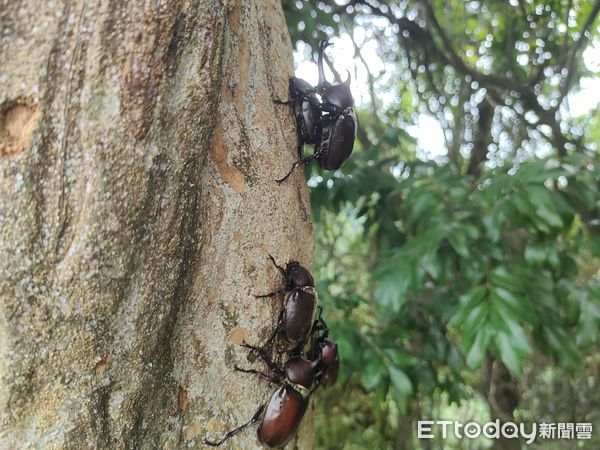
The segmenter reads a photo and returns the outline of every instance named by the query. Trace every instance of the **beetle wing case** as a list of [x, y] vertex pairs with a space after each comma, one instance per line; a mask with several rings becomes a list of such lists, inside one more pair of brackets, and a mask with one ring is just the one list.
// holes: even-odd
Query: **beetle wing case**
[[283, 385], [274, 392], [266, 409], [265, 414], [258, 430], [258, 437], [259, 441], [270, 447], [276, 448], [284, 446], [295, 434], [308, 406], [309, 398], [303, 395], [290, 385]]
[[311, 331], [316, 312], [318, 300], [316, 290], [312, 287], [309, 286], [301, 288], [297, 288], [286, 294], [285, 300], [283, 320], [283, 328], [286, 339], [290, 342], [294, 343], [298, 343], [306, 340]]
[[326, 170], [335, 170], [339, 168], [350, 155], [352, 153], [354, 141], [356, 136], [357, 123], [354, 114], [342, 114], [333, 118], [329, 123], [324, 126], [320, 147], [316, 150], [320, 155], [317, 159], [319, 166]]

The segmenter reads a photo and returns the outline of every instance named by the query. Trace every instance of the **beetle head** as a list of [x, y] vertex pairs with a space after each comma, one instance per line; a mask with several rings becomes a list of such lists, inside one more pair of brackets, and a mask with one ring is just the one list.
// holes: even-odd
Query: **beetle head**
[[290, 97], [294, 98], [298, 96], [306, 96], [313, 95], [314, 97], [315, 88], [306, 81], [300, 78], [294, 77], [290, 77], [289, 82], [289, 91]]
[[322, 361], [325, 366], [330, 366], [334, 363], [336, 359], [339, 359], [338, 347], [336, 343], [330, 339], [324, 338], [320, 344], [321, 352], [321, 357]]
[[316, 340], [314, 344], [318, 349], [317, 351], [322, 368], [319, 377], [323, 386], [328, 387], [332, 386], [337, 380], [339, 369], [340, 361], [337, 343], [326, 337], [321, 337]]
[[318, 362], [311, 361], [301, 356], [294, 356], [287, 360], [284, 366], [284, 371], [289, 382], [293, 384], [297, 384], [308, 389], [312, 386], [314, 379], [314, 368]]
[[296, 261], [292, 261], [287, 264], [286, 270], [288, 283], [294, 287], [301, 287], [314, 286], [314, 280], [312, 276], [308, 270], [302, 266]]
[[350, 88], [351, 78], [350, 72], [348, 71], [347, 79], [342, 83], [335, 85], [328, 84], [328, 86], [322, 88], [320, 94], [325, 102], [344, 110], [354, 106], [354, 102]]

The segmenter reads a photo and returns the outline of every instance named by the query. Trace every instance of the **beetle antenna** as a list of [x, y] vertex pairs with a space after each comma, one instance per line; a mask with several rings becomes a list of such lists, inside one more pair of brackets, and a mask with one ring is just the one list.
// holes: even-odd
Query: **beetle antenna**
[[239, 433], [243, 431], [257, 422], [260, 418], [265, 407], [264, 403], [259, 408], [251, 419], [246, 423], [228, 432], [218, 441], [211, 441], [206, 438], [203, 439], [203, 441], [206, 445], [213, 446], [219, 446], [232, 437]]

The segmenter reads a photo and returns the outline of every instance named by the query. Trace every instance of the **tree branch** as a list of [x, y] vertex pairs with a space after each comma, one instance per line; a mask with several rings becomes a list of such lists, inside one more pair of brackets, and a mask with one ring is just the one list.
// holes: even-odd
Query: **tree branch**
[[571, 51], [568, 63], [565, 67], [567, 70], [567, 75], [561, 91], [561, 100], [565, 97], [571, 87], [572, 79], [577, 67], [577, 56], [583, 45], [586, 40], [586, 34], [592, 26], [600, 10], [600, 0], [596, 0], [594, 6], [582, 28], [579, 38], [572, 48]]

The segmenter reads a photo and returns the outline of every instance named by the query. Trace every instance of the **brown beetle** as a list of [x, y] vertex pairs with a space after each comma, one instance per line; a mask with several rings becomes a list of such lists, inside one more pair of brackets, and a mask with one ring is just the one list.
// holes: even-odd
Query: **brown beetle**
[[[317, 372], [315, 376], [316, 385], [322, 385], [325, 387], [333, 386], [337, 380], [340, 363], [340, 358], [337, 343], [329, 338], [329, 329], [326, 324], [321, 315], [322, 311], [322, 307], [319, 307], [318, 317], [313, 326], [311, 337], [313, 338], [312, 347], [308, 354], [310, 359], [318, 361]], [[313, 336], [320, 332], [319, 336], [315, 337]]]
[[271, 297], [284, 294], [283, 305], [277, 325], [267, 343], [271, 344], [279, 333], [288, 343], [292, 347], [301, 347], [307, 339], [312, 330], [318, 299], [314, 284], [314, 280], [310, 272], [296, 261], [289, 261], [285, 269], [277, 265], [273, 257], [268, 255], [272, 262], [282, 275], [286, 283], [285, 287], [269, 294], [256, 296], [258, 298]]
[[218, 446], [245, 429], [260, 421], [257, 433], [258, 440], [264, 445], [274, 448], [282, 447], [295, 435], [308, 406], [310, 396], [319, 360], [311, 361], [299, 355], [289, 358], [282, 369], [277, 368], [261, 348], [244, 345], [258, 352], [268, 365], [272, 373], [270, 374], [251, 369], [243, 369], [235, 366], [235, 370], [256, 375], [273, 383], [279, 384], [279, 388], [273, 393], [267, 406], [261, 405], [250, 421], [228, 432], [219, 441], [211, 441], [205, 438], [203, 443], [213, 446]]

